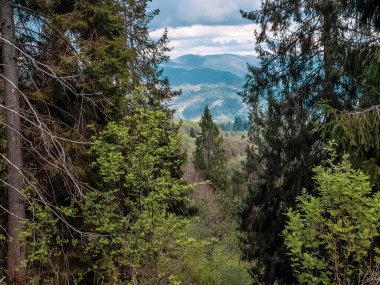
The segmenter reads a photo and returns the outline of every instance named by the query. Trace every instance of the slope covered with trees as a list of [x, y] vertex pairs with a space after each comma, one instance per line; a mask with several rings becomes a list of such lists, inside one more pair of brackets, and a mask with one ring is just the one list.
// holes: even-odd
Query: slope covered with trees
[[[194, 185], [190, 196], [193, 213], [188, 224], [188, 235], [197, 240], [197, 245], [189, 252], [185, 252], [185, 261], [182, 270], [182, 284], [219, 284], [234, 285], [252, 284], [253, 278], [248, 274], [249, 263], [240, 260], [241, 254], [239, 243], [240, 233], [238, 229], [239, 222], [237, 212], [242, 200], [246, 194], [246, 189], [244, 181], [240, 175], [241, 162], [244, 156], [244, 151], [247, 141], [241, 139], [241, 133], [230, 133], [218, 131], [209, 110], [206, 105], [203, 113], [202, 120], [197, 124], [186, 121], [181, 129], [183, 134], [183, 147], [186, 151], [188, 159], [183, 168], [185, 180]], [[191, 137], [192, 130], [196, 133], [195, 138]], [[205, 165], [212, 165], [206, 168]]]

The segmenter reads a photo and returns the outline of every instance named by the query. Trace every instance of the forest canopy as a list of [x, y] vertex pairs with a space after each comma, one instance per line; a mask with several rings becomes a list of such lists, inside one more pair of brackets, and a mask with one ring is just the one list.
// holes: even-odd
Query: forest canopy
[[379, 244], [380, 238], [379, 200], [380, 176], [380, 2], [376, 0], [329, 1], [263, 0], [256, 11], [241, 11], [241, 16], [257, 27], [253, 37], [259, 65], [249, 67], [239, 95], [249, 110], [249, 119], [234, 115], [234, 122], [213, 122], [212, 105], [206, 105], [199, 122], [177, 121], [170, 106], [171, 99], [181, 93], [172, 89], [163, 71], [170, 54], [168, 30], [164, 29], [159, 37], [151, 38], [152, 22], [160, 11], [151, 8], [151, 0], [80, 0], [76, 1], [0, 0], [0, 110], [0, 284], [155, 284], [159, 285], [200, 284], [380, 284]]

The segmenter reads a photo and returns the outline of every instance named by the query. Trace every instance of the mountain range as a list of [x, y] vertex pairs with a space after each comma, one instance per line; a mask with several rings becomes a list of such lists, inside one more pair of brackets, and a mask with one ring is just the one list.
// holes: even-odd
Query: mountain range
[[164, 76], [168, 77], [170, 83], [174, 89], [182, 91], [181, 95], [173, 99], [170, 104], [171, 108], [176, 110], [175, 115], [178, 118], [195, 121], [199, 120], [205, 105], [208, 104], [215, 121], [220, 122], [233, 121], [237, 115], [245, 119], [248, 115], [248, 108], [237, 94], [242, 88], [244, 81], [244, 77], [247, 72], [247, 64], [254, 65], [258, 64], [257, 58], [253, 56], [244, 56], [228, 54], [202, 56], [189, 54], [170, 60], [162, 66], [164, 70]]

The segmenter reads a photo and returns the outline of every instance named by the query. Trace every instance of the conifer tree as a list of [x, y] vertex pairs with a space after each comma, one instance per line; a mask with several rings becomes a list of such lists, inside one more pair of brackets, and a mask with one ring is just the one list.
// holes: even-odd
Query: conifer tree
[[22, 146], [21, 125], [21, 119], [18, 114], [20, 111], [20, 102], [19, 81], [16, 58], [16, 51], [15, 47], [16, 41], [15, 27], [13, 15], [12, 1], [1, 1], [0, 21], [1, 31], [2, 69], [1, 78], [4, 86], [3, 95], [4, 106], [1, 107], [5, 110], [6, 119], [5, 122], [6, 126], [7, 148], [7, 152], [6, 159], [8, 163], [8, 178], [5, 183], [8, 189], [8, 210], [11, 214], [8, 217], [8, 229], [9, 237], [7, 253], [7, 273], [8, 281], [17, 284], [25, 284], [27, 281], [27, 271], [24, 263], [26, 256], [26, 249], [20, 238], [20, 234], [25, 228], [24, 221], [26, 214], [26, 202], [22, 190], [25, 184], [24, 178], [22, 172], [24, 167]]
[[191, 126], [190, 133], [189, 134], [191, 138], [196, 138], [197, 135], [195, 129], [192, 127]]
[[211, 182], [214, 188], [218, 190], [225, 190], [228, 186], [228, 179], [226, 176], [226, 161], [225, 152], [223, 146], [223, 138], [216, 124], [213, 122], [211, 113], [207, 105], [206, 105], [199, 124], [201, 130], [197, 137], [195, 142], [196, 148], [194, 155], [194, 164], [196, 168], [200, 169]]
[[[380, 49], [378, 45], [371, 45], [362, 47], [361, 52], [362, 56], [358, 56], [357, 64], [361, 67], [362, 71], [358, 78], [362, 91], [356, 107], [354, 110], [347, 112], [332, 107], [325, 101], [323, 105], [326, 113], [330, 121], [324, 125], [324, 135], [331, 136], [339, 144], [339, 149], [350, 154], [350, 158], [355, 168], [359, 168], [369, 175], [376, 189], [380, 190], [380, 122], [379, 118], [380, 114]], [[357, 1], [356, 8], [360, 22], [366, 29], [370, 30], [373, 38], [378, 40], [380, 37], [380, 26], [379, 15], [380, 2]]]
[[281, 232], [284, 226], [286, 208], [293, 205], [302, 188], [312, 189], [312, 167], [322, 162], [325, 155], [322, 149], [321, 124], [330, 121], [320, 104], [322, 100], [338, 111], [352, 111], [365, 88], [358, 77], [362, 72], [360, 52], [375, 38], [370, 29], [364, 28], [359, 21], [360, 16], [355, 1], [317, 1], [307, 2], [295, 0], [287, 1], [270, 0], [262, 2], [261, 9], [251, 12], [243, 12], [243, 17], [251, 20], [260, 26], [260, 31], [256, 33], [256, 49], [260, 59], [260, 67], [250, 67], [249, 72], [242, 96], [251, 109], [251, 128], [249, 132], [250, 145], [245, 166], [248, 175], [250, 192], [243, 216], [243, 227], [248, 235], [245, 258], [256, 261], [252, 271], [259, 281], [267, 284], [296, 282], [291, 274], [290, 263], [286, 253]]
[[[8, 281], [25, 285], [25, 279], [43, 280], [47, 284], [94, 280], [94, 271], [88, 268], [88, 264], [99, 260], [96, 253], [85, 252], [85, 245], [95, 237], [98, 244], [103, 241], [94, 225], [87, 220], [93, 215], [101, 213], [100, 205], [85, 204], [84, 197], [99, 194], [102, 177], [89, 167], [95, 158], [88, 152], [95, 135], [102, 131], [110, 121], [120, 122], [131, 110], [126, 97], [139, 86], [145, 86], [150, 92], [144, 92], [146, 108], [153, 105], [169, 122], [171, 114], [162, 102], [173, 95], [167, 82], [160, 79], [159, 63], [167, 58], [166, 34], [157, 42], [149, 37], [148, 25], [158, 11], [148, 12], [148, 0], [130, 1], [87, 0], [73, 1], [32, 1], [16, 0], [1, 2], [1, 13], [7, 13], [7, 17], [1, 15], [2, 29], [9, 29], [12, 34], [2, 32], [0, 39], [2, 52], [0, 91], [4, 95], [4, 83], [8, 81], [6, 92], [13, 85], [13, 95], [20, 95], [20, 106], [9, 109], [1, 105], [2, 110], [18, 109], [12, 115], [21, 120], [21, 129], [12, 128], [22, 141], [22, 158], [24, 167], [18, 162], [10, 161], [4, 151], [5, 143], [1, 143], [2, 158], [1, 165], [2, 183], [15, 169], [18, 177], [17, 185], [9, 185], [11, 194], [23, 192], [21, 197], [7, 197], [23, 205], [25, 196], [25, 215], [12, 209], [1, 208], [0, 254], [5, 256], [8, 252]], [[14, 222], [9, 224], [16, 235], [8, 239], [5, 215], [18, 222], [22, 219], [21, 226], [13, 228]], [[4, 63], [13, 69], [12, 74], [19, 83], [10, 79]], [[5, 259], [0, 258], [0, 276], [4, 275]], [[168, 172], [177, 177], [180, 170], [175, 167]], [[6, 241], [17, 252], [4, 250]], [[19, 267], [20, 263], [27, 266], [29, 276]], [[27, 256], [20, 245], [20, 239], [27, 248]], [[19, 153], [20, 147], [18, 142], [12, 149]], [[16, 22], [14, 31], [9, 23], [12, 19]], [[13, 128], [1, 117], [1, 124]], [[165, 144], [166, 137], [159, 137], [160, 143]], [[173, 212], [178, 206], [173, 204]]]

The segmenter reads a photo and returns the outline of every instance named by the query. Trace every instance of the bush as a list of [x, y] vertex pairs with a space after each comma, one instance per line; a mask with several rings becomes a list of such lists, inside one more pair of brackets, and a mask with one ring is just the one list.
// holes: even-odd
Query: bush
[[380, 200], [379, 193], [373, 194], [369, 179], [363, 172], [353, 169], [346, 155], [341, 163], [334, 164], [332, 159], [328, 161], [328, 167], [320, 166], [314, 169], [317, 186], [316, 190], [317, 196], [309, 194], [304, 189], [301, 196], [296, 199], [298, 203], [295, 210], [290, 209], [287, 214], [289, 219], [283, 232], [287, 249], [288, 249], [295, 275], [301, 283], [312, 284], [358, 284], [369, 275], [374, 276], [373, 272], [379, 261], [377, 255], [379, 251], [374, 244], [374, 239], [379, 236], [380, 208]]

